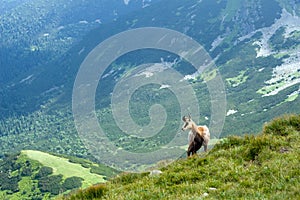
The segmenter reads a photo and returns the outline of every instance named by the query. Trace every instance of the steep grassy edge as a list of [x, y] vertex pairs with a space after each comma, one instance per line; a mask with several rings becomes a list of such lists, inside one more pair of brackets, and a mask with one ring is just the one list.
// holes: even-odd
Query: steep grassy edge
[[187, 159], [183, 159], [161, 169], [163, 173], [158, 176], [150, 176], [146, 173], [137, 174], [125, 173], [104, 184], [93, 186], [85, 190], [81, 190], [74, 194], [63, 199], [67, 199], [134, 199], [243, 199], [300, 199], [300, 172], [299, 168], [300, 164], [299, 158], [300, 152], [300, 115], [287, 115], [275, 119], [264, 126], [263, 132], [257, 135], [248, 135], [241, 137], [235, 136], [231, 136], [224, 140], [207, 153]]

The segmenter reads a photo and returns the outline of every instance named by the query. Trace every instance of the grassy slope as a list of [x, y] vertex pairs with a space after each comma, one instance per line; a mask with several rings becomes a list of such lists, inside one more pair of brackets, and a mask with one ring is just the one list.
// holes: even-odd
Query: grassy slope
[[76, 163], [70, 163], [68, 159], [52, 155], [44, 152], [29, 150], [25, 150], [21, 152], [25, 154], [26, 154], [29, 158], [37, 161], [46, 166], [53, 168], [53, 174], [56, 175], [62, 174], [65, 178], [75, 176], [83, 178], [84, 180], [82, 183], [82, 187], [85, 188], [93, 184], [104, 182], [103, 176], [98, 175], [90, 172], [90, 168], [85, 168], [81, 165]]
[[149, 177], [148, 173], [136, 174], [124, 174], [116, 178], [105, 184], [90, 188], [86, 191], [81, 191], [67, 199], [94, 199], [91, 197], [97, 197], [96, 199], [176, 199], [282, 199], [300, 199], [300, 172], [299, 168], [300, 164], [299, 158], [300, 152], [300, 115], [292, 115], [276, 119], [265, 125], [262, 133], [256, 136], [247, 136], [241, 137], [235, 136], [229, 137], [216, 146], [206, 154], [202, 154], [188, 159], [183, 159], [161, 169], [163, 172], [160, 176]]

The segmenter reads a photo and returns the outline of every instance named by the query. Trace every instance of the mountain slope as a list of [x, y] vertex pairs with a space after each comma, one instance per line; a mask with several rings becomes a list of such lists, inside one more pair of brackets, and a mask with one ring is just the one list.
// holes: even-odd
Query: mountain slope
[[[85, 157], [92, 157], [78, 135], [74, 124], [71, 107], [72, 101], [72, 90], [78, 68], [86, 56], [97, 44], [115, 34], [130, 29], [148, 26], [154, 26], [170, 28], [181, 32], [191, 37], [204, 46], [214, 60], [223, 79], [226, 88], [227, 104], [227, 110], [226, 121], [222, 133], [212, 133], [212, 138], [218, 136], [225, 137], [229, 134], [238, 134], [253, 133], [261, 130], [261, 125], [275, 116], [286, 113], [300, 113], [299, 82], [299, 31], [299, 3], [294, 1], [277, 1], [273, 0], [247, 1], [212, 1], [208, 0], [196, 1], [165, 0], [131, 13], [113, 22], [104, 24], [93, 30], [78, 37], [78, 43], [63, 54], [53, 60], [46, 59], [47, 64], [41, 62], [42, 67], [19, 74], [20, 78], [0, 90], [0, 145], [1, 153], [25, 149], [31, 146], [36, 149]], [[122, 148], [127, 150], [148, 151], [163, 147], [178, 131], [177, 127], [181, 125], [181, 114], [178, 110], [176, 98], [171, 99], [170, 91], [156, 93], [159, 88], [139, 89], [140, 96], [136, 95], [131, 108], [133, 120], [142, 125], [148, 124], [150, 120], [148, 107], [158, 102], [168, 106], [168, 116], [167, 125], [163, 132], [158, 137], [145, 140], [128, 136], [118, 127], [111, 112], [111, 100], [110, 95], [118, 81], [135, 67], [143, 63], [166, 63], [171, 65], [182, 74], [193, 78], [188, 81], [194, 89], [200, 103], [201, 113], [192, 113], [193, 116], [200, 116], [199, 123], [209, 125], [211, 113], [210, 97], [205, 80], [201, 75], [193, 76], [194, 72], [189, 65], [176, 56], [168, 52], [154, 51], [138, 51], [117, 60], [112, 65], [103, 76], [103, 84], [98, 89], [96, 96], [96, 112], [101, 125], [111, 140]], [[75, 27], [70, 27], [70, 31], [80, 32]], [[29, 60], [36, 60], [29, 56]], [[188, 113], [188, 108], [183, 108]]]
[[135, 174], [130, 173], [121, 175], [102, 185], [97, 188], [81, 191], [64, 199], [92, 199], [93, 194], [100, 194], [94, 199], [206, 199], [299, 199], [300, 176], [299, 167], [300, 162], [298, 158], [300, 151], [299, 141], [300, 127], [300, 115], [292, 115], [290, 116], [284, 116], [273, 120], [264, 126], [264, 131], [256, 136], [252, 136], [248, 135], [243, 137], [235, 136], [228, 137], [206, 154], [205, 153], [186, 159], [176, 161], [165, 167], [161, 168], [162, 174], [151, 176], [147, 173]]
[[44, 152], [29, 150], [25, 150], [20, 153], [13, 155], [8, 155], [1, 160], [0, 161], [0, 199], [43, 199], [43, 197], [52, 197], [64, 192], [68, 192], [71, 190], [81, 188], [85, 188], [93, 184], [106, 182], [107, 179], [117, 173], [117, 171], [107, 167], [93, 163], [90, 161], [73, 157], [64, 157], [56, 155], [52, 155]]
[[13, 81], [19, 78], [20, 73], [25, 73], [33, 69], [37, 69], [58, 58], [67, 51], [92, 29], [101, 26], [101, 24], [116, 21], [124, 15], [133, 11], [138, 10], [156, 1], [151, 2], [139, 0], [130, 2], [126, 4], [119, 0], [103, 0], [99, 1], [93, 0], [88, 1], [82, 0], [71, 1], [59, 0], [52, 1], [44, 0], [29, 0], [25, 1], [21, 0], [5, 0], [1, 2], [0, 11], [0, 49], [1, 59], [0, 88]]

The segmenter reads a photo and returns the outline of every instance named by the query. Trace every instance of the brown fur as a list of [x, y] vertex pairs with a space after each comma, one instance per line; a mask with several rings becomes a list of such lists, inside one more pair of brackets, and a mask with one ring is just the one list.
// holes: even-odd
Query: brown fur
[[199, 125], [197, 133], [200, 134], [200, 135], [203, 139], [204, 136], [204, 134], [205, 130], [204, 127], [200, 126]]
[[201, 147], [203, 143], [204, 139], [198, 134], [194, 137], [194, 139], [190, 144], [187, 151], [187, 154], [188, 158], [192, 153], [192, 155], [196, 154], [196, 153]]

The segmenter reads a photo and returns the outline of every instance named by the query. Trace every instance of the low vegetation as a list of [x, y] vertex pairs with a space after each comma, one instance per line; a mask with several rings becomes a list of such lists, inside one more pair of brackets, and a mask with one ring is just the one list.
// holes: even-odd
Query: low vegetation
[[299, 170], [300, 162], [298, 157], [300, 153], [300, 115], [287, 115], [276, 119], [264, 125], [262, 133], [257, 135], [231, 136], [225, 139], [206, 154], [202, 154], [186, 159], [180, 160], [160, 169], [163, 173], [156, 176], [151, 176], [147, 173], [125, 173], [113, 179], [105, 184], [94, 186], [86, 190], [81, 190], [74, 194], [63, 199], [152, 199], [262, 199], [300, 199], [300, 172]]
[[[91, 171], [90, 166], [82, 166], [81, 164], [75, 163], [70, 163], [68, 159], [59, 157], [43, 152], [38, 151], [26, 150], [27, 151], [23, 151], [30, 159], [35, 160], [41, 163], [42, 165], [47, 166], [53, 169], [53, 175], [64, 175], [64, 178], [79, 177], [84, 177], [85, 179], [82, 178], [83, 181], [82, 184], [83, 187], [87, 187], [89, 185], [105, 181], [103, 176], [93, 173], [89, 172]], [[81, 188], [81, 183], [80, 186]]]
[[119, 172], [103, 165], [102, 165], [80, 158], [76, 158], [68, 156], [53, 155], [44, 152], [29, 150], [24, 151], [14, 154], [7, 154], [0, 162], [0, 200], [11, 200], [28, 199], [33, 200], [52, 199], [58, 195], [72, 191], [72, 190], [81, 188], [84, 189], [93, 184], [106, 182], [107, 179]]

